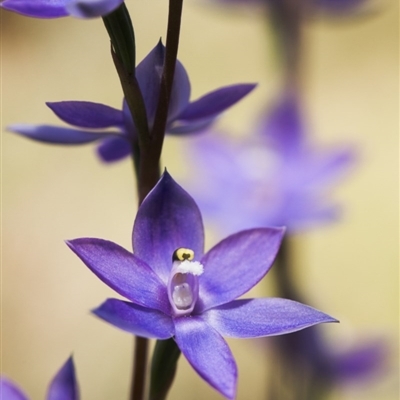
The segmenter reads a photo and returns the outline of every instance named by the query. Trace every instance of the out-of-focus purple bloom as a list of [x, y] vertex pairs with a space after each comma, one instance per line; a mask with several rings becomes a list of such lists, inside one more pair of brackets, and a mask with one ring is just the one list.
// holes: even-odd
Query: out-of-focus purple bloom
[[174, 338], [178, 346], [195, 370], [212, 386], [229, 399], [234, 399], [236, 391], [237, 371], [235, 362], [227, 344], [221, 335], [231, 337], [246, 338], [276, 335], [292, 332], [323, 322], [334, 322], [333, 318], [303, 304], [281, 298], [237, 299], [260, 281], [270, 268], [277, 252], [284, 232], [284, 228], [262, 228], [243, 231], [230, 236], [203, 255], [204, 239], [202, 219], [198, 208], [193, 199], [166, 173], [140, 206], [134, 225], [132, 238], [134, 254], [109, 241], [88, 238], [76, 239], [68, 242], [69, 246], [100, 279], [132, 302], [109, 299], [93, 311], [97, 316], [118, 327], [139, 336], [161, 339]]
[[[308, 2], [304, 0], [304, 5], [310, 15], [321, 12], [326, 13], [333, 16], [348, 13], [352, 13], [358, 10], [362, 6], [367, 5], [365, 4], [372, 1], [370, 0], [309, 0]], [[240, 6], [258, 6], [256, 7], [264, 6], [269, 7], [278, 1], [283, 1], [281, 0], [215, 0], [215, 2], [223, 5]]]
[[[67, 123], [80, 129], [43, 125], [33, 125], [17, 124], [9, 126], [9, 130], [35, 140], [43, 142], [56, 144], [75, 145], [99, 141], [98, 153], [102, 160], [108, 162], [119, 160], [130, 154], [132, 149], [132, 142], [137, 140], [137, 132], [125, 100], [121, 111], [102, 104], [80, 101], [63, 101], [63, 102], [46, 103], [58, 117]], [[189, 102], [191, 89], [187, 72], [181, 63], [177, 61], [167, 121], [166, 132], [172, 134], [187, 134], [205, 129], [223, 112], [241, 99], [254, 89], [255, 84], [239, 84], [223, 87], [207, 94], [193, 102]], [[150, 128], [153, 126], [159, 96], [161, 77], [165, 54], [165, 48], [160, 41], [156, 46], [136, 68], [136, 76], [143, 96]], [[106, 130], [114, 127], [113, 131]]]
[[293, 96], [288, 95], [283, 97], [263, 119], [254, 137], [235, 141], [225, 136], [215, 134], [205, 135], [192, 141], [189, 156], [198, 169], [195, 173], [197, 178], [191, 181], [191, 189], [202, 211], [225, 233], [256, 226], [285, 226], [291, 231], [300, 230], [318, 224], [331, 221], [338, 217], [339, 208], [327, 199], [328, 189], [347, 171], [354, 161], [354, 151], [348, 146], [324, 150], [316, 148], [306, 136], [298, 104]]
[[[72, 357], [70, 357], [58, 372], [51, 382], [49, 386], [46, 399], [49, 400], [79, 400], [79, 390], [75, 374], [75, 369]], [[28, 396], [22, 392], [22, 390], [15, 384], [9, 380], [1, 376], [0, 381], [0, 394], [1, 400], [29, 400]]]
[[122, 4], [124, 0], [5, 0], [0, 3], [0, 7], [6, 10], [12, 11], [26, 16], [38, 18], [43, 18], [47, 19], [71, 16], [84, 19], [105, 16]]

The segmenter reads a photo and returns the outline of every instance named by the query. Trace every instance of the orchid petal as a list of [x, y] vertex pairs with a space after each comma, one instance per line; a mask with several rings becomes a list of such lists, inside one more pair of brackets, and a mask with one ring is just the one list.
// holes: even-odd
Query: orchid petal
[[141, 306], [162, 311], [169, 314], [170, 306], [165, 286], [153, 272], [149, 266], [143, 261], [123, 248], [112, 242], [100, 239], [82, 238], [69, 241], [66, 243], [76, 255], [85, 263], [87, 267], [105, 283], [120, 294], [135, 303]]
[[91, 128], [95, 129], [102, 128], [106, 128], [115, 126], [120, 127], [124, 126], [123, 116], [122, 111], [116, 109], [102, 104], [84, 101], [63, 101], [59, 102], [47, 102], [46, 104], [60, 119], [69, 124], [82, 128]]
[[191, 133], [197, 133], [202, 131], [208, 128], [214, 121], [215, 117], [207, 118], [192, 121], [180, 120], [176, 120], [171, 123], [171, 125], [167, 126], [166, 130], [168, 134], [174, 134], [179, 135]]
[[256, 84], [237, 84], [218, 89], [203, 96], [199, 99], [189, 104], [181, 114], [177, 116], [177, 119], [193, 121], [194, 120], [215, 117], [240, 100], [255, 88]]
[[129, 141], [124, 137], [109, 137], [104, 140], [100, 144], [97, 149], [97, 152], [102, 161], [107, 162], [112, 162], [117, 161], [124, 158], [130, 154], [131, 154], [131, 145]]
[[201, 320], [195, 317], [187, 318], [183, 317], [174, 319], [175, 325], [175, 339], [180, 349], [192, 366], [202, 378], [223, 395], [229, 399], [234, 399], [236, 393], [237, 369], [235, 361], [227, 344], [220, 334]]
[[140, 62], [135, 71], [136, 76], [143, 98], [146, 108], [146, 109], [149, 124], [150, 128], [153, 124], [159, 96], [161, 79], [165, 54], [165, 49], [160, 40], [150, 53]]
[[283, 228], [259, 228], [239, 232], [228, 237], [215, 246], [202, 258], [201, 262], [204, 266], [204, 271], [199, 280], [199, 300], [195, 311], [200, 312], [208, 309], [231, 301], [244, 294], [254, 286], [261, 280], [271, 267], [279, 248], [285, 229]]
[[54, 144], [59, 144], [76, 145], [88, 143], [103, 139], [106, 137], [111, 136], [120, 135], [119, 133], [113, 132], [93, 132], [75, 129], [45, 125], [14, 124], [7, 127], [9, 131], [19, 134], [30, 139], [42, 142]]
[[293, 93], [284, 93], [282, 97], [272, 108], [261, 121], [259, 131], [280, 154], [285, 157], [291, 158], [300, 151], [304, 141], [305, 141], [305, 132], [297, 98]]
[[145, 308], [135, 304], [115, 299], [108, 299], [101, 305], [92, 311], [96, 316], [117, 327], [138, 336], [149, 338], [164, 339], [168, 339], [174, 335], [174, 325], [170, 316], [155, 310]]
[[338, 322], [335, 319], [313, 308], [294, 301], [278, 298], [261, 298], [257, 299], [248, 299], [236, 300], [205, 312], [201, 317], [210, 325], [224, 336], [239, 338], [251, 338], [284, 334], [291, 333], [320, 323], [331, 322]]
[[55, 376], [50, 384], [47, 395], [47, 400], [79, 400], [79, 390], [75, 374], [75, 369], [72, 357], [70, 357]]
[[68, 16], [68, 12], [66, 11], [65, 6], [68, 0], [5, 0], [0, 3], [0, 8], [19, 13], [26, 16], [40, 18], [56, 18]]
[[6, 378], [4, 377], [0, 377], [0, 398], [3, 400], [29, 400], [28, 398], [17, 385], [12, 382]]
[[174, 119], [178, 115], [186, 108], [189, 102], [190, 97], [191, 89], [189, 78], [185, 68], [179, 60], [176, 61], [173, 83], [170, 100], [168, 112], [168, 120], [170, 121]]
[[389, 349], [384, 341], [376, 340], [365, 343], [360, 343], [346, 352], [342, 352], [333, 356], [334, 360], [333, 365], [334, 373], [337, 380], [341, 382], [348, 382], [352, 380], [368, 379], [385, 371], [385, 365], [389, 357]]
[[198, 208], [192, 197], [177, 184], [169, 174], [165, 171], [158, 183], [145, 199], [139, 208], [133, 228], [133, 249], [137, 257], [145, 259], [157, 275], [166, 283], [172, 266], [172, 257], [175, 250], [182, 247], [194, 250], [195, 259], [199, 260], [203, 254], [204, 244], [204, 235], [202, 219]]
[[94, 18], [104, 16], [110, 13], [122, 4], [124, 0], [71, 0], [66, 4], [66, 8], [70, 15], [79, 18]]

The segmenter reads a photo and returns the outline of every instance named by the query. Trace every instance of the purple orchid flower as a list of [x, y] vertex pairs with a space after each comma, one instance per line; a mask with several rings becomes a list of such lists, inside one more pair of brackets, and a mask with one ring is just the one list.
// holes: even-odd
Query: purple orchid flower
[[[80, 129], [43, 125], [33, 125], [17, 124], [9, 126], [9, 130], [35, 140], [48, 143], [71, 145], [78, 145], [95, 141], [99, 141], [98, 154], [103, 161], [109, 162], [121, 159], [129, 155], [132, 150], [132, 142], [137, 140], [137, 132], [125, 100], [121, 111], [102, 104], [80, 101], [47, 102], [48, 106], [60, 119]], [[244, 97], [255, 88], [256, 84], [239, 84], [223, 87], [207, 94], [195, 101], [189, 103], [191, 87], [187, 72], [181, 63], [177, 61], [166, 128], [167, 133], [179, 135], [197, 132], [206, 128], [223, 112]], [[141, 63], [136, 67], [136, 76], [143, 96], [150, 128], [153, 126], [159, 94], [162, 70], [165, 54], [165, 48], [160, 41]], [[115, 127], [113, 131], [106, 130]]]
[[132, 238], [134, 254], [111, 242], [99, 239], [83, 238], [66, 242], [78, 256], [101, 280], [131, 302], [110, 298], [93, 311], [95, 315], [117, 327], [142, 337], [162, 339], [174, 338], [181, 351], [200, 376], [227, 398], [233, 399], [236, 393], [237, 371], [236, 364], [227, 344], [221, 335], [238, 338], [247, 338], [277, 335], [296, 331], [319, 323], [336, 321], [330, 316], [297, 302], [279, 298], [237, 299], [260, 281], [270, 268], [277, 253], [285, 228], [262, 228], [243, 231], [230, 236], [203, 255], [204, 239], [202, 219], [198, 208], [193, 199], [165, 172], [156, 186], [145, 199], [139, 209], [134, 225]]
[[[79, 390], [75, 374], [75, 369], [72, 357], [70, 357], [61, 368], [51, 382], [47, 394], [47, 400], [79, 400]], [[1, 376], [0, 381], [0, 396], [2, 400], [29, 400], [28, 396], [15, 384], [9, 380]]]
[[0, 7], [6, 10], [12, 11], [29, 17], [50, 19], [51, 18], [57, 18], [71, 16], [84, 19], [105, 16], [114, 10], [123, 3], [123, 0], [5, 0], [0, 3]]
[[214, 133], [206, 135], [191, 142], [191, 149], [188, 153], [194, 165], [198, 166], [197, 176], [191, 187], [202, 211], [213, 219], [225, 233], [256, 226], [285, 226], [291, 231], [297, 231], [319, 224], [332, 221], [339, 216], [339, 207], [327, 199], [328, 189], [349, 170], [354, 161], [354, 152], [349, 146], [339, 147], [328, 150], [317, 149], [307, 138], [298, 103], [293, 95], [285, 95], [263, 119], [256, 130], [257, 134], [250, 139], [236, 141]]

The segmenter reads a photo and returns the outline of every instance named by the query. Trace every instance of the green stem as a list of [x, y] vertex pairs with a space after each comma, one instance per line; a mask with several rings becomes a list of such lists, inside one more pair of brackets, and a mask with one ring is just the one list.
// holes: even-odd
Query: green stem
[[173, 338], [167, 340], [158, 340], [154, 350], [151, 369], [151, 379], [149, 400], [165, 400], [174, 379], [177, 367], [177, 362], [181, 353]]

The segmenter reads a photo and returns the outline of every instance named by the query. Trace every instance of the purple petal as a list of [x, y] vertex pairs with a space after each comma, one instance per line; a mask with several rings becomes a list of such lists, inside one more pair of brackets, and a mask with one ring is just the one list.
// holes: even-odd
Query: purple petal
[[383, 341], [377, 340], [372, 342], [358, 344], [357, 346], [346, 352], [341, 354], [335, 354], [333, 366], [335, 376], [338, 381], [343, 383], [365, 379], [370, 379], [373, 377], [385, 372], [386, 363], [389, 357], [388, 349], [386, 345]]
[[71, 249], [86, 265], [95, 274], [105, 283], [120, 294], [124, 296], [136, 304], [149, 308], [159, 310], [169, 314], [170, 306], [165, 286], [153, 272], [147, 264], [137, 257], [116, 244], [112, 242], [99, 239], [83, 238], [69, 241], [66, 243]]
[[7, 127], [9, 131], [19, 134], [30, 139], [42, 142], [54, 144], [59, 144], [76, 145], [88, 143], [103, 139], [106, 137], [111, 136], [120, 135], [119, 133], [113, 132], [93, 132], [68, 128], [59, 127], [47, 125], [14, 124]]
[[6, 378], [4, 377], [0, 377], [0, 398], [3, 400], [28, 400], [28, 398], [17, 385], [12, 382]]
[[201, 262], [204, 267], [204, 272], [199, 278], [200, 286], [198, 307], [195, 308], [198, 313], [208, 309], [231, 301], [244, 294], [259, 282], [271, 267], [277, 253], [286, 228], [259, 228], [239, 232], [225, 239], [215, 246], [202, 258]]
[[189, 78], [187, 73], [184, 67], [178, 59], [176, 62], [174, 79], [173, 82], [171, 95], [168, 113], [168, 121], [171, 121], [185, 109], [189, 103], [191, 88]]
[[212, 326], [224, 336], [239, 338], [251, 338], [275, 335], [279, 335], [294, 332], [320, 323], [329, 322], [338, 322], [335, 319], [317, 310], [310, 307], [294, 301], [278, 298], [262, 298], [258, 299], [249, 299], [237, 300], [210, 310], [201, 316]]
[[355, 165], [357, 156], [353, 147], [349, 146], [344, 146], [340, 148], [335, 148], [324, 151], [315, 151], [315, 154], [308, 154], [308, 163], [305, 163], [307, 176], [303, 183], [311, 185], [325, 187], [334, 183], [339, 179], [344, 177]]
[[112, 162], [120, 160], [131, 154], [131, 143], [124, 137], [109, 137], [104, 140], [100, 144], [97, 149], [97, 152], [102, 161], [107, 162]]
[[60, 119], [69, 124], [83, 128], [91, 128], [95, 129], [113, 127], [123, 127], [124, 123], [122, 111], [116, 109], [102, 104], [83, 101], [63, 101], [61, 102], [47, 102], [46, 104]]
[[256, 84], [238, 84], [221, 88], [205, 95], [199, 99], [189, 104], [181, 114], [177, 116], [177, 119], [182, 120], [194, 120], [207, 118], [216, 116], [224, 111], [240, 100], [255, 88]]
[[94, 18], [104, 16], [111, 12], [123, 3], [123, 0], [72, 0], [67, 3], [66, 8], [70, 15], [79, 18]]
[[158, 102], [163, 65], [164, 63], [165, 49], [160, 40], [150, 53], [140, 62], [136, 69], [136, 77], [143, 96], [150, 127], [152, 127]]
[[203, 256], [204, 246], [204, 235], [202, 219], [200, 212], [192, 197], [175, 182], [166, 170], [160, 180], [143, 202], [138, 211], [133, 230], [133, 248], [136, 255], [147, 262], [158, 276], [166, 283], [172, 266], [172, 257], [175, 250], [182, 247], [192, 249], [195, 254], [195, 260], [199, 260]]
[[38, 18], [55, 18], [69, 16], [65, 6], [68, 0], [6, 0], [0, 3], [0, 7], [10, 11], [13, 11], [26, 16]]
[[174, 319], [175, 325], [175, 339], [180, 349], [192, 366], [201, 377], [224, 396], [230, 399], [234, 399], [236, 394], [237, 370], [236, 364], [232, 354], [227, 344], [220, 334], [201, 320], [201, 319], [193, 317], [183, 317]]
[[164, 339], [168, 339], [174, 335], [174, 325], [170, 316], [155, 310], [148, 309], [131, 303], [115, 299], [108, 299], [99, 307], [92, 311], [96, 316], [117, 327], [138, 336], [149, 338]]
[[300, 151], [305, 141], [305, 135], [302, 118], [300, 111], [300, 107], [298, 103], [297, 98], [292, 92], [288, 93], [284, 93], [281, 98], [273, 105], [271, 110], [262, 118], [259, 130], [260, 132], [279, 153], [287, 157], [291, 158]]
[[75, 369], [72, 357], [70, 357], [62, 367], [57, 374], [53, 379], [49, 387], [47, 396], [47, 400], [79, 400], [79, 390], [75, 374]]
[[207, 118], [192, 121], [180, 120], [176, 120], [172, 122], [169, 126], [167, 126], [166, 130], [168, 134], [175, 134], [177, 135], [191, 133], [197, 133], [202, 131], [208, 128], [214, 121], [215, 117]]

